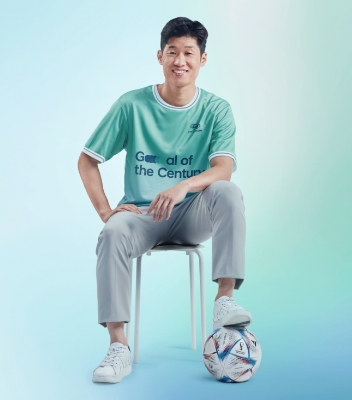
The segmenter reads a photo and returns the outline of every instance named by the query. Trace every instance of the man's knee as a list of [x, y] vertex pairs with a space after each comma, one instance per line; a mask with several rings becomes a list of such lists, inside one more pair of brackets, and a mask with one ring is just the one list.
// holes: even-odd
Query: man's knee
[[117, 244], [122, 245], [124, 244], [129, 245], [131, 242], [131, 237], [133, 229], [131, 220], [128, 217], [128, 215], [120, 215], [123, 214], [128, 214], [127, 212], [123, 212], [119, 215], [115, 214], [108, 220], [99, 236], [98, 241], [98, 246], [104, 244], [116, 245]]
[[230, 181], [222, 180], [218, 180], [209, 185], [206, 189], [211, 195], [215, 196], [218, 200], [222, 201], [227, 205], [232, 205], [237, 203], [238, 201], [243, 202], [243, 195], [241, 189], [234, 183]]

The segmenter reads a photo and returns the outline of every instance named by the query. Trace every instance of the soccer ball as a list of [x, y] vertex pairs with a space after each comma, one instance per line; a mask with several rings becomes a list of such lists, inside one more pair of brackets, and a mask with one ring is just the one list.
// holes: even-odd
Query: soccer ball
[[243, 382], [249, 380], [255, 373], [260, 365], [262, 354], [261, 347], [254, 334], [245, 328], [241, 328], [237, 329], [228, 327], [222, 327], [217, 329], [209, 336], [204, 345], [203, 354], [203, 362], [210, 373], [218, 380], [222, 382]]

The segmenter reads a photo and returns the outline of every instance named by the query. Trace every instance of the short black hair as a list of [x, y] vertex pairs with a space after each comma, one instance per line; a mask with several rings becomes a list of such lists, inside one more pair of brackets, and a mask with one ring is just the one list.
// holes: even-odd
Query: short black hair
[[175, 37], [189, 36], [197, 39], [198, 47], [199, 45], [201, 56], [205, 50], [208, 33], [206, 29], [201, 23], [197, 21], [193, 21], [187, 18], [183, 17], [178, 17], [169, 21], [164, 27], [161, 33], [161, 40], [160, 44], [162, 53], [165, 46], [170, 38]]

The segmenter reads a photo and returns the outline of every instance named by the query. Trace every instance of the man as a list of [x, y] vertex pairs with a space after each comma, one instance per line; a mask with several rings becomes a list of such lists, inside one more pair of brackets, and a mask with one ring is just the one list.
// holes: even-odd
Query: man
[[[205, 49], [208, 32], [201, 23], [181, 17], [168, 21], [161, 33], [161, 46], [156, 56], [163, 69], [166, 82], [125, 93], [114, 104], [93, 133], [80, 156], [78, 165], [80, 174], [87, 192], [95, 208], [105, 225], [98, 239], [97, 260], [98, 322], [109, 330], [110, 346], [106, 357], [93, 372], [93, 381], [117, 383], [132, 371], [131, 354], [124, 332], [124, 324], [130, 320], [130, 261], [158, 244], [198, 244], [212, 237], [212, 278], [219, 286], [214, 307], [214, 329], [225, 325], [246, 326], [251, 323], [251, 313], [234, 303], [233, 288], [238, 289], [244, 278], [245, 222], [243, 196], [241, 190], [229, 180], [236, 169], [235, 144], [235, 124], [230, 106], [226, 101], [197, 87], [195, 83], [200, 68], [206, 64], [207, 55]], [[126, 151], [125, 178], [125, 194], [116, 208], [111, 208], [103, 190], [98, 164], [107, 161], [125, 148]]]

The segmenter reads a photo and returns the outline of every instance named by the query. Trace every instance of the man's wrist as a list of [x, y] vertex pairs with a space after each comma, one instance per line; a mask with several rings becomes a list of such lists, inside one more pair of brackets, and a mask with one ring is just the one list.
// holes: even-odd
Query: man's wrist
[[191, 185], [188, 179], [187, 179], [185, 180], [184, 180], [178, 183], [181, 185], [185, 187], [188, 193], [191, 187]]
[[112, 212], [112, 209], [110, 208], [106, 208], [102, 210], [97, 210], [98, 214], [103, 221], [105, 220], [108, 215]]

